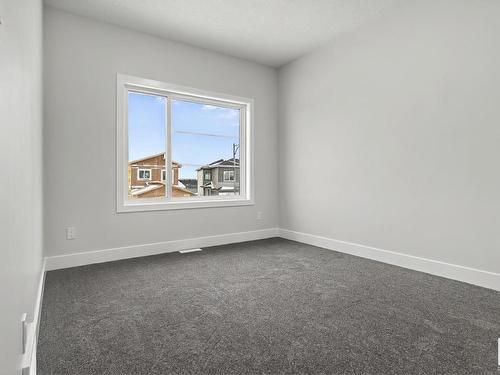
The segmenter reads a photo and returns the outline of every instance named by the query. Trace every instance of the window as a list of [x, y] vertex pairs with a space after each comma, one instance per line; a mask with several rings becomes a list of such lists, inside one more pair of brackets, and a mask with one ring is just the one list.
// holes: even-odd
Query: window
[[[166, 83], [121, 75], [117, 76], [117, 208], [118, 212], [187, 208], [212, 207], [253, 204], [252, 194], [251, 126], [253, 101], [242, 98], [171, 85]], [[132, 173], [137, 168], [137, 174]]]
[[230, 170], [225, 170], [223, 173], [223, 178], [224, 182], [233, 181], [235, 180], [234, 171]]
[[151, 180], [151, 169], [138, 169], [137, 172], [137, 179], [140, 180]]

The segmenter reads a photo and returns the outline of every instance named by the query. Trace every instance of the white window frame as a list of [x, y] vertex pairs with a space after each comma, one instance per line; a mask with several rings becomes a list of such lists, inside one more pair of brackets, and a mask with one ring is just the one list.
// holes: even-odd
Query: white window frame
[[166, 169], [162, 169], [161, 171], [160, 180], [162, 181], [166, 181]]
[[[137, 171], [137, 180], [140, 181], [151, 181], [152, 179], [152, 169], [146, 168], [138, 168]], [[148, 178], [141, 178], [140, 176], [140, 172], [143, 171], [148, 171], [150, 177]]]
[[[223, 173], [223, 182], [234, 182], [235, 180], [235, 171], [233, 170], [224, 170]], [[233, 179], [226, 179], [226, 171], [229, 175], [229, 173], [232, 173], [233, 177]]]
[[[233, 206], [254, 205], [253, 195], [254, 187], [253, 162], [253, 99], [196, 89], [143, 78], [120, 74], [117, 74], [117, 212], [129, 212], [163, 210], [180, 209], [189, 209]], [[240, 109], [240, 195], [224, 196], [172, 197], [169, 187], [172, 186], [173, 179], [171, 173], [166, 173], [166, 196], [159, 198], [130, 199], [128, 193], [128, 95], [130, 91], [165, 97], [166, 113], [166, 170], [172, 170], [171, 130], [172, 126], [172, 100], [182, 100], [229, 108]]]

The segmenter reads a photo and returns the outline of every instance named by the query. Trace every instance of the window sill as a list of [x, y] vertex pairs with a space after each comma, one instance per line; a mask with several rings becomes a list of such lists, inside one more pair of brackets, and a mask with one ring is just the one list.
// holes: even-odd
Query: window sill
[[227, 207], [255, 205], [253, 199], [242, 198], [236, 199], [223, 199], [201, 200], [193, 201], [181, 200], [165, 202], [141, 202], [129, 201], [124, 204], [119, 205], [117, 208], [117, 213], [153, 211], [170, 210], [191, 209]]

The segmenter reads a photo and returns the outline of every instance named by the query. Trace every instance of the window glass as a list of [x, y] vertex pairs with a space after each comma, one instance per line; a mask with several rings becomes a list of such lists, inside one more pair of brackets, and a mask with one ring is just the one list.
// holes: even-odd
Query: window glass
[[128, 96], [128, 190], [129, 198], [137, 199], [165, 197], [165, 185], [161, 180], [161, 171], [165, 168], [166, 122], [166, 97], [151, 95], [129, 91]]
[[[173, 197], [194, 198], [202, 196], [233, 195], [240, 195], [239, 169], [240, 165], [240, 110], [221, 106], [209, 105], [192, 101], [172, 100], [172, 160], [179, 165], [177, 182], [174, 186]], [[186, 181], [196, 181], [196, 188], [192, 185], [188, 188]], [[232, 177], [226, 177], [225, 173], [229, 168]]]
[[225, 182], [230, 181], [234, 181], [234, 171], [226, 170], [224, 170], [224, 180]]

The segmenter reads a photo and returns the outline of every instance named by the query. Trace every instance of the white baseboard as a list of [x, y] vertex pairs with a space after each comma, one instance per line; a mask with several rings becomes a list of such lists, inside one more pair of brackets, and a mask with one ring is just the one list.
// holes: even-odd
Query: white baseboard
[[26, 352], [23, 356], [22, 361], [22, 375], [36, 375], [36, 351], [39, 332], [42, 303], [43, 301], [43, 294], [45, 281], [46, 267], [46, 260], [44, 259], [42, 263], [37, 290], [35, 305], [32, 322], [28, 324], [28, 337], [27, 341]]
[[131, 258], [165, 253], [188, 249], [220, 245], [269, 238], [278, 236], [288, 239], [312, 245], [390, 264], [456, 280], [500, 291], [500, 274], [468, 267], [377, 248], [315, 235], [277, 228], [270, 228], [261, 230], [226, 234], [130, 246], [47, 257], [45, 259], [45, 271]]
[[154, 255], [188, 249], [206, 247], [269, 238], [278, 236], [278, 228], [267, 229], [218, 235], [162, 242], [131, 246], [84, 252], [55, 256], [50, 256], [45, 258], [47, 271], [91, 264], [144, 256]]
[[305, 233], [298, 232], [284, 229], [280, 229], [279, 232], [280, 237], [332, 250], [378, 261], [406, 268], [452, 279], [500, 291], [500, 274], [496, 273], [444, 262], [410, 255], [358, 244]]

